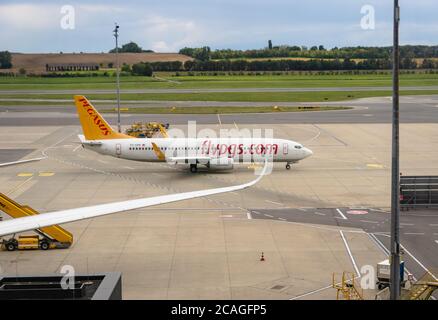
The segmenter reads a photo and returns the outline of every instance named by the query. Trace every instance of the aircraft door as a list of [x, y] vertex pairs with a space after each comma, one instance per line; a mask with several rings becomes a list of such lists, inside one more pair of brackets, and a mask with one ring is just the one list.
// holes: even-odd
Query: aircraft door
[[288, 143], [284, 143], [283, 146], [283, 154], [286, 155], [287, 155], [289, 150], [287, 149], [289, 149], [288, 146], [289, 146]]
[[121, 144], [116, 144], [116, 155], [119, 156], [123, 153], [122, 152]]

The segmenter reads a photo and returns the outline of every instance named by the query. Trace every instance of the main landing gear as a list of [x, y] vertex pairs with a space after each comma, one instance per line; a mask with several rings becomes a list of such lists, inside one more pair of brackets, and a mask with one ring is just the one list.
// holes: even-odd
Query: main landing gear
[[291, 167], [290, 163], [287, 163], [286, 166], [286, 170], [290, 170], [291, 168]]
[[196, 173], [197, 171], [197, 164], [190, 164], [190, 170], [192, 173]]

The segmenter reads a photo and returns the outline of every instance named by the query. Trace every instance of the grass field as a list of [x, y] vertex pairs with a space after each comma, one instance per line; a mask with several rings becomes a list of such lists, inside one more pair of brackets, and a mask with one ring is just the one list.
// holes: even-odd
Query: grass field
[[[343, 110], [352, 109], [348, 107], [330, 106], [319, 107], [321, 106], [291, 107], [274, 108], [269, 106], [251, 107], [234, 106], [224, 107], [216, 107], [212, 106], [210, 107], [186, 107], [166, 108], [148, 107], [134, 108], [120, 111], [123, 113], [154, 114], [223, 114], [246, 113], [259, 113], [303, 112], [320, 111]], [[101, 109], [100, 111], [104, 113], [115, 113], [116, 109]]]
[[[175, 88], [186, 89], [209, 88], [297, 88], [334, 87], [360, 87], [391, 86], [391, 75], [344, 75], [282, 75], [274, 76], [270, 75], [220, 76], [160, 76], [160, 79], [145, 77], [121, 77], [121, 89], [158, 89]], [[0, 77], [0, 90], [93, 90], [106, 89], [111, 90], [115, 88], [115, 77], [109, 77], [99, 76], [97, 77], [62, 78], [48, 78], [18, 77], [14, 78]], [[438, 75], [432, 74], [410, 74], [401, 76], [401, 86], [407, 87], [412, 86], [438, 86]]]
[[[321, 102], [343, 101], [361, 98], [391, 96], [392, 91], [360, 91], [342, 92], [335, 91], [331, 92], [266, 92], [244, 93], [239, 92], [211, 93], [180, 93], [128, 94], [121, 94], [122, 104], [128, 104], [128, 101], [204, 101], [231, 102]], [[48, 95], [42, 94], [32, 94], [24, 96], [27, 99], [43, 99], [50, 102], [56, 102], [56, 100], [68, 100], [57, 103], [61, 105], [71, 104], [73, 101], [71, 94], [52, 94]], [[94, 102], [99, 102], [99, 100], [110, 100], [114, 101], [116, 98], [115, 94], [88, 94], [87, 98]], [[438, 94], [438, 90], [420, 90], [416, 91], [404, 90], [400, 95], [425, 95]], [[12, 95], [1, 95], [0, 105], [10, 105], [15, 102], [7, 99], [23, 99], [21, 95], [14, 94]], [[29, 101], [21, 105], [31, 105], [35, 102]]]

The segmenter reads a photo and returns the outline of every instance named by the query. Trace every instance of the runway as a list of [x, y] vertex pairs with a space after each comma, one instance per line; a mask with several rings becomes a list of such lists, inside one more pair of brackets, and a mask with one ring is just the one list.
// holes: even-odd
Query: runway
[[[270, 92], [328, 92], [379, 91], [391, 91], [393, 87], [385, 86], [359, 86], [357, 87], [304, 87], [300, 88], [295, 87], [289, 88], [212, 88], [194, 88], [180, 89], [176, 88], [156, 89], [121, 89], [121, 94], [136, 94], [159, 93], [224, 93], [228, 92], [241, 93]], [[45, 95], [62, 94], [84, 94], [113, 94], [115, 90], [109, 89], [94, 89], [92, 90], [86, 89], [84, 90], [0, 90], [0, 95], [9, 95], [13, 94], [22, 95], [45, 94]], [[413, 91], [438, 90], [438, 86], [401, 86], [400, 91]]]
[[[292, 123], [315, 124], [346, 123], [391, 123], [392, 107], [391, 99], [387, 97], [382, 98], [369, 98], [350, 101], [323, 103], [267, 103], [259, 102], [255, 103], [245, 102], [177, 102], [173, 101], [147, 102], [128, 106], [131, 108], [154, 105], [159, 106], [265, 106], [270, 104], [279, 106], [288, 105], [328, 105], [351, 106], [352, 110], [295, 112], [287, 113], [239, 114], [220, 114], [219, 119], [222, 124], [288, 124]], [[43, 126], [74, 125], [78, 124], [75, 108], [72, 101], [72, 106], [0, 106], [0, 126]], [[401, 98], [400, 113], [401, 123], [438, 123], [438, 96], [432, 95], [430, 96], [406, 96]], [[138, 121], [157, 121], [174, 124], [187, 124], [188, 121], [195, 120], [200, 124], [218, 124], [218, 115], [160, 114], [136, 114], [122, 113], [123, 123], [128, 124]], [[116, 114], [106, 114], [105, 118], [114, 123]], [[114, 108], [114, 105], [99, 105], [100, 109]]]

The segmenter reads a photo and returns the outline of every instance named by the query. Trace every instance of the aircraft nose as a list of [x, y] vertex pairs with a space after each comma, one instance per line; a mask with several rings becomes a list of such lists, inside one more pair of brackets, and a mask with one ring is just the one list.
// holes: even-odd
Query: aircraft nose
[[305, 156], [306, 158], [311, 156], [312, 154], [313, 156], [313, 151], [308, 148], [305, 148], [304, 153], [305, 151]]

